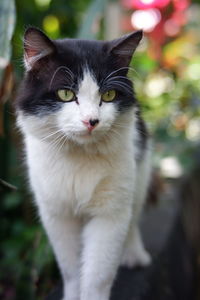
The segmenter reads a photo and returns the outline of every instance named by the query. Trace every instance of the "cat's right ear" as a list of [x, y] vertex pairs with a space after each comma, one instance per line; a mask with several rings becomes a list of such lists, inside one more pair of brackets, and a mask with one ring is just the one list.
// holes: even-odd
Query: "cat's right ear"
[[119, 63], [123, 66], [127, 67], [130, 63], [132, 57], [139, 43], [142, 38], [143, 34], [142, 30], [139, 30], [126, 35], [121, 37], [122, 38], [116, 39], [114, 40], [109, 43], [110, 45], [110, 49], [109, 49], [111, 54], [118, 58]]
[[56, 48], [53, 42], [41, 31], [40, 30], [33, 27], [29, 27], [26, 31], [24, 35], [24, 61], [27, 72], [28, 71], [32, 69], [36, 62], [45, 57], [51, 54], [56, 51]]

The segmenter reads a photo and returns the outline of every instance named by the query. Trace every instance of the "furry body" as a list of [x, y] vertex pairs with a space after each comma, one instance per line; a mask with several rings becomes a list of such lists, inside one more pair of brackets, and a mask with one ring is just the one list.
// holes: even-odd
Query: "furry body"
[[[64, 300], [108, 300], [113, 280], [120, 262], [129, 266], [138, 265], [146, 265], [150, 262], [150, 258], [143, 247], [138, 229], [137, 224], [148, 186], [150, 171], [148, 142], [144, 125], [140, 117], [138, 105], [133, 95], [132, 86], [126, 76], [128, 67], [121, 64], [119, 57], [123, 57], [123, 61], [127, 61], [127, 51], [131, 49], [125, 37], [126, 48], [123, 41], [119, 41], [120, 46], [102, 42], [80, 41], [71, 41], [72, 55], [65, 62], [64, 55], [70, 51], [65, 45], [70, 44], [69, 40], [63, 43], [59, 41], [53, 43], [40, 32], [31, 28], [24, 38], [29, 41], [25, 45], [25, 60], [28, 72], [17, 101], [18, 119], [18, 124], [24, 134], [24, 138], [30, 182], [42, 221], [54, 250], [62, 274], [64, 285]], [[76, 98], [68, 103], [60, 103], [53, 92], [61, 86], [76, 92]], [[105, 91], [117, 89], [115, 101], [104, 103], [101, 96]], [[92, 120], [98, 120], [98, 124], [91, 128], [86, 125]], [[135, 36], [136, 43], [132, 46], [131, 55], [139, 39]], [[87, 55], [91, 53], [97, 56], [94, 60]], [[43, 87], [48, 78], [48, 89]], [[46, 71], [41, 72], [41, 65]], [[61, 74], [66, 69], [66, 75]], [[103, 60], [98, 63], [97, 58]]]

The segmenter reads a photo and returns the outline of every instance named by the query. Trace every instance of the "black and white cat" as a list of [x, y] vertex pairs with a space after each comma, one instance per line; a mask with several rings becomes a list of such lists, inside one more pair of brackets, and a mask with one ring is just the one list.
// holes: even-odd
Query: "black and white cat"
[[143, 246], [137, 224], [146, 195], [150, 176], [150, 156], [148, 136], [144, 123], [140, 116], [139, 107], [135, 98], [131, 81], [127, 77], [131, 57], [142, 37], [142, 32], [138, 31], [111, 41], [98, 41], [67, 39], [52, 41], [38, 29], [30, 28], [25, 32], [24, 43], [26, 73], [16, 101], [18, 125], [23, 133], [30, 182], [43, 224], [53, 248], [62, 274], [64, 285], [64, 293], [63, 300], [108, 300], [111, 287], [120, 263], [131, 267], [135, 265], [148, 265], [151, 259]]

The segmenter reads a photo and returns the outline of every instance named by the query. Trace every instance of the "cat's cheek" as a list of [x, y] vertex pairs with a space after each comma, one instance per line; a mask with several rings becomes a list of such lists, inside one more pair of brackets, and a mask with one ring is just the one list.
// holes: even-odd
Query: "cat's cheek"
[[53, 125], [54, 127], [55, 122], [55, 118], [52, 116], [45, 116], [41, 117], [32, 115], [27, 115], [25, 114], [21, 111], [19, 111], [17, 117], [17, 126], [22, 130], [24, 134], [33, 136], [40, 139], [43, 139], [52, 132], [48, 125], [50, 123], [52, 128]]
[[71, 132], [75, 130], [78, 123], [79, 117], [79, 112], [77, 108], [77, 104], [75, 102], [71, 102], [69, 103], [65, 103], [62, 108], [58, 113], [57, 111], [57, 115], [56, 115], [58, 127], [66, 133]]
[[99, 125], [103, 128], [104, 127], [111, 127], [115, 121], [118, 115], [118, 111], [115, 106], [114, 103], [103, 103], [101, 110], [101, 121]]

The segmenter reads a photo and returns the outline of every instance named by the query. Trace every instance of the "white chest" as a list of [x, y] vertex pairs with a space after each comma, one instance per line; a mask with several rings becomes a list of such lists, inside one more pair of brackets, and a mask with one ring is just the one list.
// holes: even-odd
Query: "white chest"
[[35, 141], [29, 140], [27, 142], [27, 160], [28, 164], [30, 181], [36, 200], [40, 206], [42, 203], [55, 210], [55, 206], [59, 211], [72, 210], [75, 212], [79, 210], [79, 208], [90, 201], [97, 186], [102, 180], [112, 172], [112, 169], [108, 163], [103, 159], [99, 157], [88, 157], [84, 155], [76, 154], [56, 155], [52, 153], [48, 153], [48, 148], [45, 149], [43, 145], [38, 144], [36, 148]]

